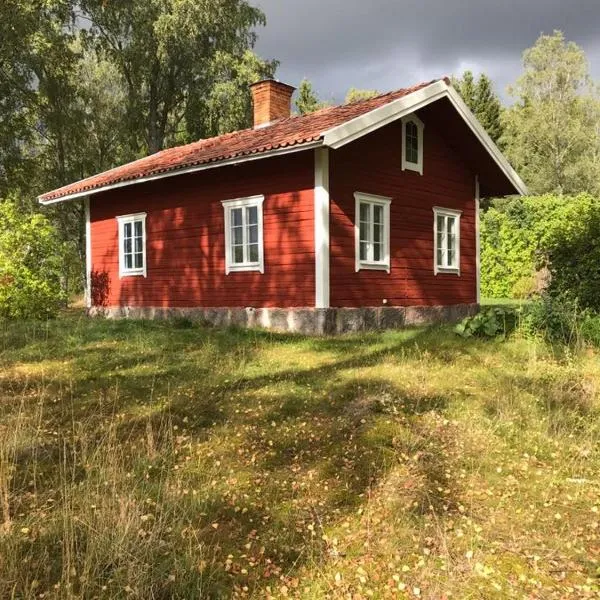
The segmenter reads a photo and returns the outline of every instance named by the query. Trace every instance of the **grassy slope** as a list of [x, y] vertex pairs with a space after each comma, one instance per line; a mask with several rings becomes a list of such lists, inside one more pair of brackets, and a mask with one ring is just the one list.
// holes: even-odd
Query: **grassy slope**
[[557, 356], [540, 344], [520, 339], [505, 343], [458, 340], [448, 329], [416, 330], [320, 340], [255, 332], [209, 330], [159, 323], [89, 321], [74, 314], [46, 324], [0, 324], [0, 598], [95, 598], [297, 597], [308, 598], [567, 598], [598, 597], [600, 497], [599, 398], [600, 370], [596, 354]]

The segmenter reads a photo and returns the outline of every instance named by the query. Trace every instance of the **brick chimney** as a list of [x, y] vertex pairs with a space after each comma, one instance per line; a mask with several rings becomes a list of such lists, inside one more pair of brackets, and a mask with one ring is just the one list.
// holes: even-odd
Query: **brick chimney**
[[253, 98], [254, 114], [254, 128], [259, 128], [270, 124], [278, 120], [290, 117], [291, 113], [291, 100], [295, 87], [270, 79], [260, 81], [250, 86]]

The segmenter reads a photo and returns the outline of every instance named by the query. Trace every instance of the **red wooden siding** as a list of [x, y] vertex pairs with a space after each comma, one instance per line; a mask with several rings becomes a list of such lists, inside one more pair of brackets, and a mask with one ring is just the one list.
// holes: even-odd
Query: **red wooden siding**
[[[109, 282], [106, 306], [173, 307], [288, 307], [313, 306], [315, 293], [314, 258], [314, 152], [308, 151], [284, 157], [254, 161], [244, 165], [225, 167], [110, 191], [91, 197], [91, 238], [93, 271], [107, 274]], [[265, 273], [247, 272], [225, 273], [224, 211], [220, 201], [263, 194]], [[117, 215], [147, 212], [147, 277], [119, 277]]]
[[[330, 224], [331, 246], [331, 307], [382, 306], [385, 298], [388, 306], [444, 305], [476, 302], [475, 176], [443, 137], [443, 129], [431, 122], [432, 107], [418, 113], [425, 124], [423, 174], [401, 170], [401, 122], [396, 122], [331, 153], [331, 219]], [[368, 270], [355, 271], [355, 195], [357, 191], [391, 197], [390, 216], [390, 240], [391, 272]], [[433, 206], [462, 210], [460, 259], [461, 275], [445, 274], [434, 275]]]

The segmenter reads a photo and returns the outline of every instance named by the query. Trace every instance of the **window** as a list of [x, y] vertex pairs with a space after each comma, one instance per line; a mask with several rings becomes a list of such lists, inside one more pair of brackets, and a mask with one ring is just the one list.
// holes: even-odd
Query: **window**
[[119, 237], [119, 271], [120, 277], [131, 276], [146, 276], [146, 213], [140, 213], [131, 215], [117, 217]]
[[434, 207], [434, 271], [436, 275], [439, 273], [451, 273], [460, 274], [460, 220], [461, 212], [456, 210]]
[[412, 114], [402, 118], [402, 170], [413, 170], [423, 175], [423, 136], [424, 124], [416, 115]]
[[363, 269], [373, 269], [390, 271], [390, 236], [389, 231], [391, 198], [356, 192], [355, 197], [355, 224], [356, 252], [356, 271]]
[[265, 196], [253, 196], [253, 197], [224, 201], [222, 202], [225, 213], [225, 233], [226, 273], [228, 274], [233, 271], [258, 271], [264, 274], [263, 233], [263, 212], [262, 207]]

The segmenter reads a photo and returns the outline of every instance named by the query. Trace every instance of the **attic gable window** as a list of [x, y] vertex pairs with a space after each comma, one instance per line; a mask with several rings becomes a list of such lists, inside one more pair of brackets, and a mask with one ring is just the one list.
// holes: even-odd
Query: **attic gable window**
[[390, 210], [391, 198], [358, 192], [355, 192], [355, 234], [356, 272], [363, 269], [384, 270], [390, 273]]
[[118, 227], [119, 249], [119, 277], [136, 276], [141, 276], [146, 277], [146, 213], [138, 213], [136, 214], [126, 215], [117, 217]]
[[436, 275], [440, 273], [450, 273], [460, 275], [460, 223], [461, 211], [437, 207], [434, 207], [434, 272]]
[[225, 241], [226, 273], [238, 271], [258, 271], [264, 274], [263, 223], [263, 209], [264, 195], [223, 201], [225, 226]]
[[415, 171], [422, 175], [423, 173], [423, 138], [424, 124], [414, 113], [402, 118], [402, 169]]

